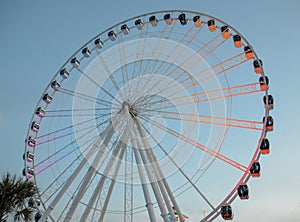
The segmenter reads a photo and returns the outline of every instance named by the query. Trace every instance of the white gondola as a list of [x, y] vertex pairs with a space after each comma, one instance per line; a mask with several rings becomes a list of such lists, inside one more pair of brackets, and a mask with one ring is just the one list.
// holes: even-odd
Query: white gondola
[[38, 123], [34, 121], [34, 123], [33, 121], [31, 125], [31, 129], [33, 132], [37, 132], [38, 131], [40, 127], [39, 123]]
[[157, 26], [158, 22], [158, 21], [155, 16], [151, 16], [149, 19], [149, 23], [150, 22], [152, 26]]
[[35, 171], [31, 168], [27, 168], [27, 177], [29, 178], [33, 178], [31, 177], [35, 175]]
[[33, 162], [34, 158], [34, 154], [30, 152], [27, 152], [26, 155], [26, 161], [29, 162]]
[[69, 76], [69, 72], [64, 68], [60, 71], [60, 75], [63, 79], [67, 79]]
[[48, 104], [52, 101], [53, 97], [47, 93], [43, 96], [43, 101], [47, 103]]
[[71, 64], [74, 65], [72, 66], [76, 68], [79, 67], [80, 63], [80, 61], [75, 57], [71, 59]]
[[97, 48], [101, 49], [103, 47], [103, 43], [101, 39], [99, 38], [97, 38], [94, 42], [94, 43], [97, 47]]
[[164, 17], [164, 19], [167, 25], [171, 25], [172, 23], [172, 18], [170, 14], [165, 14]]
[[51, 88], [55, 90], [56, 92], [61, 86], [61, 84], [55, 80], [51, 83]]
[[82, 49], [82, 55], [83, 53], [84, 57], [88, 58], [89, 56], [90, 58], [91, 52], [88, 48], [89, 47], [86, 47]]
[[143, 21], [142, 23], [141, 19], [137, 19], [135, 22], [135, 24], [138, 30], [141, 30], [143, 27]]
[[115, 31], [112, 31], [108, 32], [108, 37], [109, 37], [111, 41], [115, 41], [117, 36], [116, 35], [114, 32]]
[[130, 30], [129, 27], [125, 24], [121, 26], [121, 31], [124, 33], [122, 34], [126, 34], [125, 35], [129, 33]]
[[34, 137], [30, 136], [29, 136], [27, 140], [27, 145], [31, 147], [34, 147], [36, 144], [36, 139]]
[[38, 107], [35, 113], [35, 114], [41, 118], [45, 116], [45, 111], [42, 107]]

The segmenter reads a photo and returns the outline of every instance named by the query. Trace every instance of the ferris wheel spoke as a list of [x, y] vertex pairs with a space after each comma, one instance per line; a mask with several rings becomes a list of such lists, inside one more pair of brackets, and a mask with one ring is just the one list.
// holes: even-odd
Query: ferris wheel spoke
[[[187, 181], [196, 191], [205, 201], [214, 211], [215, 208], [205, 195], [200, 190], [192, 180], [182, 169], [177, 163], [169, 154], [157, 140], [143, 124], [140, 124], [151, 138], [155, 143], [156, 144], [157, 144], [160, 149], [169, 160], [173, 163], [176, 168], [183, 176]], [[169, 193], [172, 194], [174, 193]]]
[[[199, 28], [195, 29], [193, 25], [182, 37], [178, 42], [179, 43], [184, 43], [186, 47], [180, 52], [182, 53], [189, 47], [192, 42], [197, 36], [202, 29], [203, 26], [202, 26]], [[180, 53], [177, 53], [175, 54], [176, 50], [178, 50], [179, 44], [176, 44], [176, 45], [172, 50], [168, 56], [167, 54], [167, 58], [171, 58], [171, 55], [175, 55], [174, 54], [176, 55], [173, 61], [171, 64], [169, 64], [165, 70], [165, 73], [168, 73], [168, 70], [172, 67], [172, 63], [174, 63], [180, 56]], [[158, 71], [162, 68], [162, 64], [152, 73], [159, 73]], [[194, 30], [195, 32], [195, 33], [193, 32]]]
[[[184, 71], [180, 73], [180, 75], [173, 79], [176, 81], [177, 80], [184, 75], [192, 68], [197, 64], [198, 64], [201, 62], [205, 61], [205, 57], [206, 57], [212, 53], [213, 53], [213, 51], [220, 47], [223, 43], [225, 43], [227, 39], [222, 38], [222, 36], [223, 35], [219, 34], [205, 44], [199, 49], [186, 59], [178, 66], [172, 70], [168, 73], [166, 73], [166, 76], [172, 76], [172, 73], [173, 75], [178, 68], [185, 66], [183, 65], [191, 61], [194, 57], [199, 58], [199, 55], [201, 55], [200, 60], [198, 60], [187, 67], [189, 69]], [[203, 55], [202, 53], [203, 51]]]
[[[140, 31], [139, 37], [140, 41], [138, 41], [138, 43], [136, 55], [136, 59], [134, 62], [133, 72], [132, 75], [132, 79], [137, 78], [140, 74], [141, 73], [143, 60], [141, 59], [140, 55], [144, 55], [145, 48], [146, 44], [146, 42], [148, 31], [149, 26], [147, 25], [141, 30]], [[141, 43], [142, 41], [143, 43], [143, 44]]]
[[[44, 204], [47, 204], [50, 199], [60, 190], [65, 182], [65, 181], [69, 174], [70, 175], [72, 170], [73, 170], [80, 160], [81, 156], [77, 156], [68, 166], [66, 166], [64, 170], [46, 187], [40, 195], [41, 196], [45, 198]], [[59, 184], [59, 186], [56, 185]]]
[[[163, 30], [162, 31], [160, 36], [158, 36], [158, 40], [153, 48], [152, 52], [150, 57], [152, 57], [159, 51], [164, 49], [165, 45], [161, 46], [161, 44], [160, 44], [162, 39], [169, 39], [169, 35], [170, 35], [175, 26], [175, 23], [171, 24], [173, 25], [167, 26], [167, 28]], [[145, 75], [148, 74], [152, 74], [154, 70], [156, 65], [157, 65], [157, 61], [153, 62], [152, 59], [148, 59], [145, 65], [144, 63], [143, 71], [142, 69], [139, 74], [140, 77]], [[138, 88], [140, 88], [140, 90], [134, 91], [134, 97], [136, 98], [143, 94], [145, 87], [147, 83], [143, 83], [143, 86]], [[141, 81], [143, 79], [141, 78], [137, 79]], [[138, 85], [141, 85], [141, 83], [138, 83]], [[146, 45], [146, 41], [144, 41], [145, 43]], [[152, 77], [151, 78], [152, 80]]]
[[[112, 82], [114, 86], [118, 93], [119, 91], [120, 93], [120, 88], [117, 82], [113, 76], [114, 75], [111, 75], [112, 72], [111, 71], [106, 63], [105, 59], [103, 57], [97, 48], [96, 47], [96, 51], [98, 55], [99, 60], [100, 60], [103, 65], [106, 72]], [[123, 95], [120, 95], [122, 99], [123, 99]]]
[[[169, 39], [169, 37], [171, 33], [175, 26], [175, 25], [174, 21], [170, 26], [166, 26], [165, 29], [162, 30], [160, 35], [158, 36], [157, 36], [159, 40], [157, 42], [152, 52], [152, 56], [156, 53], [158, 53], [156, 52], [162, 49], [159, 47], [161, 47], [160, 43], [162, 39]], [[145, 73], [152, 73], [151, 71], [149, 72], [148, 72], [149, 66], [151, 66], [152, 61], [150, 60], [148, 60], [146, 65], [145, 66], [144, 70], [142, 72], [143, 76]], [[153, 71], [154, 69], [151, 70]]]
[[[174, 101], [178, 106], [189, 105], [204, 102], [208, 102], [214, 100], [230, 98], [259, 92], [263, 92], [262, 91], [259, 86], [259, 83], [251, 83], [253, 84], [248, 84], [242, 85], [226, 88], [213, 90], [199, 93], [196, 93], [184, 96], [172, 97], [173, 95], [169, 96], [168, 99], [163, 98], [159, 100], [153, 101], [147, 101], [147, 105], [143, 106], [142, 110], [146, 111], [147, 106], [148, 107], [152, 107], [157, 104], [169, 103], [170, 101]], [[168, 105], [161, 108], [168, 108], [172, 107]], [[193, 98], [193, 101], [186, 101], [190, 99]], [[185, 101], [182, 103], [176, 101], [178, 101]]]
[[[209, 116], [200, 115], [192, 113], [191, 114], [185, 113], [181, 113], [165, 111], [149, 110], [147, 111], [153, 111], [157, 113], [162, 117], [167, 119], [174, 120], [184, 121], [193, 123], [198, 122], [203, 124], [218, 125], [231, 127], [248, 129], [255, 130], [263, 130], [263, 122], [259, 122], [246, 120], [233, 119], [229, 118], [223, 118], [219, 117]], [[146, 114], [142, 114], [142, 116], [152, 116], [154, 115]], [[166, 115], [161, 115], [161, 114], [165, 114]], [[182, 118], [182, 117], [186, 117], [187, 118]]]
[[161, 129], [165, 130], [165, 131], [179, 139], [192, 145], [206, 153], [217, 158], [218, 159], [240, 170], [245, 172], [247, 169], [247, 167], [233, 160], [232, 160], [225, 156], [208, 148], [201, 144], [169, 128], [164, 126], [161, 124], [144, 116], [141, 116], [139, 117], [150, 123], [156, 126]]
[[[111, 108], [105, 107], [104, 108], [100, 108], [82, 109], [72, 109], [54, 110], [48, 110], [43, 118], [58, 117], [64, 117], [83, 116], [95, 116], [95, 111], [104, 111], [102, 112], [109, 111], [113, 111], [115, 112], [120, 109], [112, 107]], [[101, 115], [104, 116], [105, 116], [110, 114], [108, 113], [104, 114]]]
[[[203, 83], [214, 77], [218, 75], [223, 74], [227, 71], [248, 61], [248, 60], [244, 55], [244, 53], [239, 54], [219, 63], [200, 72], [196, 74], [196, 78], [197, 77], [201, 76], [200, 83]], [[185, 90], [192, 88], [199, 84], [199, 82], [195, 82], [191, 81], [191, 85], [187, 85], [185, 88], [174, 93], [170, 96], [173, 96], [184, 91]], [[194, 76], [193, 78], [189, 76], [185, 79], [177, 83], [178, 84], [182, 84], [186, 82], [194, 79]], [[170, 89], [176, 86], [175, 84], [169, 87]]]
[[[172, 64], [178, 60], [181, 55], [181, 54], [185, 52], [185, 51], [196, 37], [202, 29], [203, 26], [199, 27], [201, 28], [195, 29], [193, 25], [189, 30], [189, 31], [184, 34], [182, 38], [177, 42], [181, 43], [185, 42], [185, 46], [184, 48], [180, 53], [176, 53], [176, 50], [178, 50], [180, 44], [176, 44], [176, 45], [169, 54], [168, 56], [167, 54], [167, 61], [171, 59], [171, 54], [172, 56], [176, 55], [172, 62], [170, 64], [166, 64], [162, 62], [161, 63], [158, 68], [154, 67], [152, 72], [150, 73], [168, 73], [169, 69], [172, 68], [173, 65]], [[144, 93], [146, 94], [150, 92], [158, 85], [160, 81], [156, 81], [158, 82], [155, 84], [147, 91]], [[160, 80], [163, 80], [164, 77], [163, 78], [161, 75]], [[159, 72], [159, 70], [162, 70], [162, 72]], [[192, 32], [195, 31], [195, 33]], [[155, 68], [155, 72], [154, 70]]]
[[75, 68], [84, 76], [98, 87], [99, 87], [99, 89], [103, 90], [114, 102], [114, 100], [117, 101], [121, 106], [122, 104], [123, 103], [119, 100], [109, 92], [103, 87], [93, 79], [86, 73], [77, 67]]
[[262, 91], [259, 86], [259, 83], [251, 83], [253, 84], [248, 84], [242, 85], [226, 88], [218, 89], [210, 91], [203, 92], [189, 95], [190, 96], [182, 96], [174, 98], [172, 98], [172, 101], [177, 100], [184, 100], [190, 97], [194, 98], [194, 102], [192, 103], [198, 103], [221, 99], [230, 98], [243, 95], [256, 93], [258, 92], [262, 92]]
[[[175, 77], [173, 78], [175, 82], [176, 81], [185, 75], [189, 76], [184, 80], [180, 82], [165, 88], [163, 90], [159, 91], [159, 94], [171, 89], [179, 84], [181, 84], [192, 78], [188, 75], [189, 71], [197, 65], [206, 60], [204, 59], [224, 43], [225, 43], [227, 39], [224, 39], [221, 34], [219, 34], [216, 36], [202, 47], [190, 56], [179, 65], [169, 72], [164, 75], [168, 77], [169, 77], [173, 76], [180, 67], [185, 67], [187, 68], [184, 70]], [[185, 65], [186, 64], [190, 63], [195, 57], [198, 61], [194, 62], [186, 67]], [[200, 54], [204, 51], [204, 54], [198, 59]], [[197, 83], [193, 82], [192, 82], [192, 88]], [[182, 92], [183, 90], [179, 91]], [[191, 87], [186, 87], [189, 88]]]
[[129, 98], [128, 97], [130, 94], [130, 87], [127, 87], [127, 84], [126, 84], [129, 80], [128, 72], [128, 68], [124, 58], [126, 58], [124, 47], [123, 35], [121, 34], [119, 35], [117, 35], [118, 45], [119, 52], [120, 56], [119, 56], [121, 67], [121, 72], [123, 83], [125, 98]]
[[[203, 83], [214, 77], [218, 75], [223, 74], [231, 69], [232, 69], [248, 61], [249, 60], [245, 57], [245, 53], [241, 53], [239, 54], [234, 56], [230, 58], [215, 65], [197, 73], [195, 77], [201, 77], [200, 82], [201, 83]], [[199, 82], [195, 83], [191, 81], [191, 85], [185, 87], [185, 90], [192, 88], [196, 85], [200, 83]], [[188, 81], [192, 80], [192, 79], [189, 75], [189, 77], [179, 82], [178, 84], [182, 84]], [[183, 91], [182, 89], [181, 91], [176, 92], [172, 95], [175, 95]], [[174, 85], [169, 87], [172, 88], [176, 86]]]
[[[61, 161], [67, 157], [80, 149], [79, 145], [72, 149], [72, 145], [74, 144], [90, 132], [87, 132], [80, 138], [74, 140], [70, 143], [51, 155], [37, 164], [33, 167], [36, 171], [36, 173], [37, 175], [43, 172], [54, 165], [59, 163]], [[99, 136], [95, 136], [97, 137], [92, 138], [81, 145], [87, 145], [87, 149], [81, 150], [83, 154], [84, 153], [90, 148], [89, 143], [91, 143]], [[70, 150], [67, 150], [67, 148], [70, 148]]]
[[[195, 102], [197, 103], [220, 99], [236, 97], [236, 96], [240, 96], [248, 94], [254, 94], [252, 93], [262, 92], [262, 91], [259, 86], [259, 83], [251, 83], [253, 84], [248, 84], [236, 86], [228, 88], [224, 88], [219, 90], [214, 90], [197, 94], [190, 95], [193, 97], [196, 97]], [[220, 94], [224, 94], [222, 95], [220, 97]]]
[[[244, 53], [241, 53], [213, 66], [196, 74], [196, 78], [197, 77], [201, 76], [200, 83], [203, 83], [216, 76], [222, 74], [231, 69], [248, 61], [248, 60], [244, 55]], [[188, 76], [187, 78], [175, 84], [171, 85], [166, 88], [169, 90], [177, 86], [177, 84], [183, 85], [182, 84], [188, 82], [186, 81], [191, 81], [191, 85], [186, 85], [183, 89], [175, 91], [175, 92], [168, 96], [172, 97], [187, 90], [199, 85], [199, 82], [195, 82], [193, 81], [195, 77], [192, 77]], [[164, 89], [159, 92], [159, 93], [163, 93], [166, 89]], [[183, 74], [187, 73], [189, 71], [184, 71]], [[182, 74], [179, 76], [182, 77]]]
[[[33, 167], [36, 171], [36, 173], [37, 175], [41, 173], [47, 169], [58, 163], [62, 160], [70, 155], [79, 149], [81, 148], [78, 146], [68, 151], [65, 150], [69, 147], [72, 148], [71, 145], [77, 142], [81, 139], [83, 138], [91, 132], [88, 132], [84, 134], [76, 140], [74, 140], [69, 144], [65, 146], [47, 158], [43, 160], [37, 164]], [[95, 140], [98, 136], [95, 137], [83, 143], [82, 146], [86, 145], [88, 146], [84, 149], [80, 151], [83, 155], [91, 146], [91, 144], [88, 144], [94, 142]], [[75, 158], [78, 159], [78, 157]]]
[[73, 134], [74, 132], [72, 129], [72, 128], [80, 126], [80, 125], [84, 125], [88, 123], [105, 117], [109, 117], [109, 119], [103, 120], [100, 124], [94, 125], [89, 126], [79, 130], [74, 131], [77, 132], [82, 132], [87, 130], [91, 130], [89, 132], [94, 129], [98, 128], [103, 125], [109, 122], [110, 118], [110, 114], [108, 113], [109, 114], [100, 115], [95, 118], [89, 119], [79, 123], [73, 124], [69, 126], [63, 128], [37, 137], [36, 138], [37, 141], [36, 146], [42, 145], [42, 144], [54, 141]]
[[[250, 60], [245, 57], [245, 53], [241, 53], [239, 54], [234, 56], [215, 65], [211, 67], [196, 74], [197, 76], [201, 76], [201, 83], [205, 82], [213, 77], [214, 77], [218, 75], [223, 74], [228, 71], [240, 65], [249, 61]], [[212, 73], [214, 74], [209, 74]]]
[[84, 101], [88, 101], [92, 103], [94, 103], [108, 107], [110, 107], [112, 106], [112, 102], [107, 100], [101, 99], [87, 95], [86, 94], [77, 92], [72, 90], [62, 88], [58, 88], [60, 89], [57, 89], [58, 92], [69, 95], [73, 97], [80, 98], [78, 99], [83, 99]]

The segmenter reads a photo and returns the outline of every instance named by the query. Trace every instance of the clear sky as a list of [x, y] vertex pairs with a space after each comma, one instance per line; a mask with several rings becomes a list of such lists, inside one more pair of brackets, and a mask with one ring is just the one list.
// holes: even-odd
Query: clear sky
[[275, 131], [270, 134], [271, 148], [271, 155], [267, 158], [262, 158], [263, 169], [261, 178], [250, 183], [252, 187], [250, 200], [236, 205], [238, 216], [235, 221], [251, 222], [249, 221], [266, 222], [298, 221], [300, 217], [300, 176], [299, 172], [300, 164], [300, 151], [299, 146], [300, 130], [299, 107], [300, 109], [299, 90], [300, 74], [299, 70], [300, 2], [296, 0], [275, 1], [267, 0], [254, 0], [250, 1], [238, 0], [154, 0], [150, 1], [140, 0], [88, 0], [84, 1], [58, 0], [49, 1], [41, 0], [1, 0], [0, 5], [0, 63], [1, 67], [0, 96], [0, 135], [1, 140], [0, 173], [10, 171], [21, 175], [23, 164], [24, 141], [32, 113], [43, 91], [56, 72], [69, 57], [88, 40], [96, 34], [118, 22], [143, 13], [167, 9], [184, 9], [197, 11], [211, 15], [221, 19], [234, 27], [247, 38], [263, 60], [266, 74], [270, 77], [270, 92], [275, 98], [275, 110], [271, 112], [275, 120]]

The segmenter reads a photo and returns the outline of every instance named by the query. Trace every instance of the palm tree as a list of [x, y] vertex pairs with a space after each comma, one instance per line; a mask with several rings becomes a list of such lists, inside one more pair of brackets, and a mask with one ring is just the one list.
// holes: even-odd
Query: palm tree
[[8, 172], [3, 175], [1, 183], [0, 184], [0, 218], [1, 222], [7, 221], [9, 215], [13, 215], [14, 221], [18, 221], [22, 220], [27, 221], [32, 221], [33, 209], [29, 207], [27, 203], [29, 199], [37, 193], [37, 190], [33, 182], [27, 179], [25, 180], [15, 175], [12, 175]]

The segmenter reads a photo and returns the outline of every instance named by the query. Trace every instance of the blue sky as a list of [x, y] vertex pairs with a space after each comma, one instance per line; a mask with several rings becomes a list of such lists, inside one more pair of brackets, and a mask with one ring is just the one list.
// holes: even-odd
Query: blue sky
[[0, 130], [1, 140], [0, 173], [9, 171], [21, 174], [23, 167], [24, 140], [26, 135], [30, 119], [37, 102], [45, 88], [53, 76], [66, 60], [80, 47], [88, 40], [103, 30], [116, 23], [139, 14], [166, 9], [183, 9], [194, 10], [214, 16], [221, 19], [234, 27], [247, 38], [263, 60], [266, 74], [271, 78], [270, 91], [275, 98], [275, 109], [272, 113], [275, 120], [275, 130], [269, 137], [271, 141], [271, 156], [262, 159], [263, 169], [261, 178], [250, 182], [253, 190], [249, 202], [236, 204], [235, 208], [238, 213], [237, 221], [277, 222], [282, 221], [295, 221], [300, 218], [300, 173], [299, 127], [300, 123], [299, 114], [300, 103], [298, 86], [300, 81], [299, 62], [300, 46], [299, 42], [300, 30], [300, 2], [296, 0], [277, 1], [257, 0], [248, 1], [234, 0], [223, 1], [219, 0], [164, 0], [143, 1], [139, 0], [117, 0], [113, 1], [101, 0], [74, 1], [68, 0], [63, 1], [55, 0], [51, 1], [19, 0], [1, 0], [0, 5], [0, 63], [1, 67], [0, 98]]

